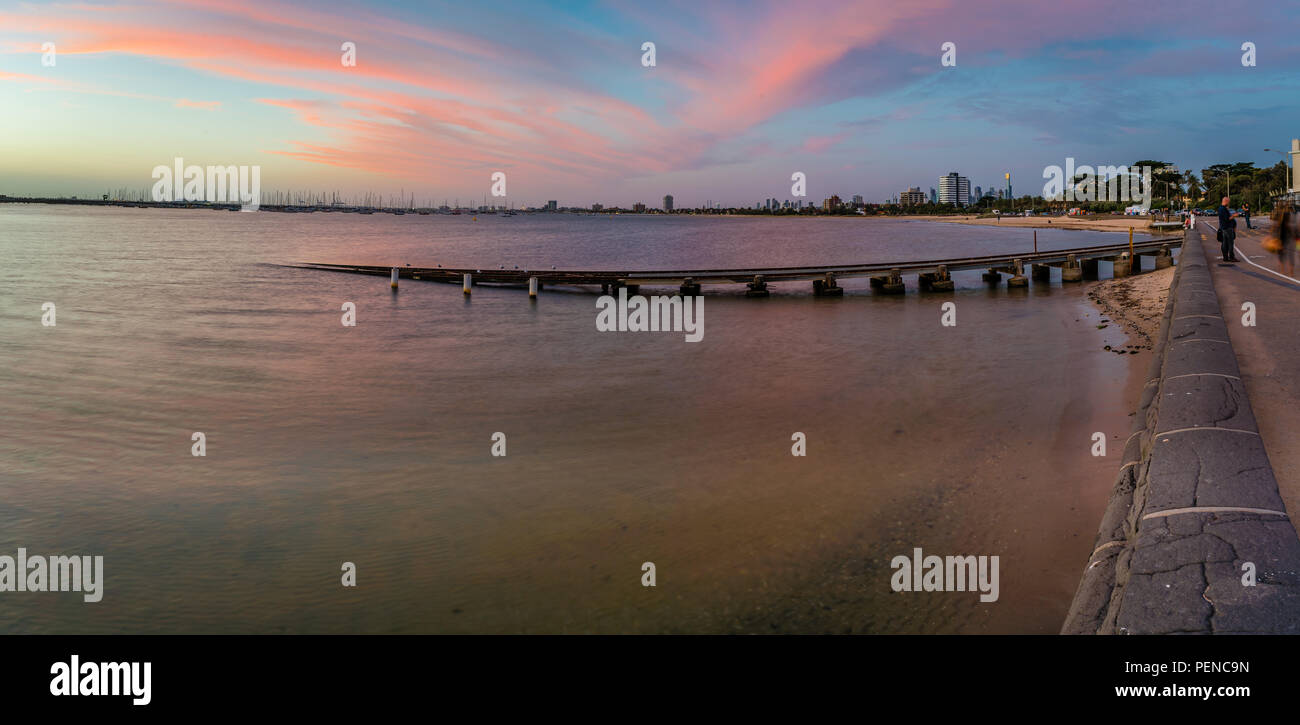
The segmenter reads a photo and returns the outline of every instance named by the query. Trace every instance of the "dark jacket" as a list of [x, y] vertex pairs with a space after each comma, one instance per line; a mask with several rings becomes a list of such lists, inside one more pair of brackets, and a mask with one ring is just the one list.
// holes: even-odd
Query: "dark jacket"
[[1222, 205], [1218, 208], [1218, 213], [1219, 229], [1222, 230], [1235, 229], [1235, 222], [1232, 218], [1230, 212], [1226, 206]]

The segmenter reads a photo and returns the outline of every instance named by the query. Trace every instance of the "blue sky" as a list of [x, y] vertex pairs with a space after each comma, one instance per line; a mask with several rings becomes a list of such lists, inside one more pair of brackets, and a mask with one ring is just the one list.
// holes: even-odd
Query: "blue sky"
[[[912, 185], [928, 190], [944, 172], [959, 171], [986, 188], [1011, 173], [1018, 193], [1041, 189], [1043, 168], [1072, 156], [1081, 164], [1121, 164], [1152, 157], [1194, 169], [1231, 160], [1270, 165], [1300, 132], [1300, 46], [1294, 38], [1300, 11], [1294, 2], [1227, 10], [1205, 2], [1067, 5], [1035, 2], [575, 3], [369, 3], [206, 0], [28, 4], [2, 1], [0, 10], [0, 193], [97, 195], [108, 189], [148, 187], [152, 167], [182, 156], [188, 164], [259, 164], [264, 189], [396, 193], [403, 188], [420, 199], [478, 199], [488, 192], [491, 172], [506, 171], [515, 203], [629, 204], [675, 194], [679, 204], [750, 204], [767, 197], [790, 198], [791, 172], [808, 174], [808, 200], [857, 194], [878, 202]], [[339, 62], [344, 40], [358, 44], [356, 67]], [[956, 43], [957, 67], [940, 66], [942, 43]], [[656, 43], [656, 66], [643, 67], [641, 43]], [[1245, 41], [1256, 45], [1256, 66], [1241, 65]], [[42, 65], [44, 42], [56, 43], [56, 65]]]

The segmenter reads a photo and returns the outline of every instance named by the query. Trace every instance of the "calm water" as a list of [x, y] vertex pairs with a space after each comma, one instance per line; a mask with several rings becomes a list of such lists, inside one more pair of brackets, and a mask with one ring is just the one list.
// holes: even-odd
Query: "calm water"
[[[456, 286], [406, 281], [394, 296], [386, 279], [280, 268], [291, 261], [467, 266], [707, 267], [883, 261], [1026, 249], [1032, 232], [933, 223], [878, 220], [530, 216], [492, 217], [312, 215], [0, 205], [0, 553], [103, 554], [106, 580], [103, 602], [85, 605], [78, 594], [0, 593], [0, 632], [1052, 632], [1059, 628], [1090, 546], [1120, 455], [1090, 457], [1091, 431], [1128, 435], [1127, 360], [1099, 349], [1120, 340], [1113, 328], [1100, 332], [1082, 286], [987, 291], [974, 273], [959, 275], [956, 295], [873, 298], [863, 281], [850, 280], [845, 299], [813, 299], [806, 283], [774, 286], [771, 300], [747, 300], [741, 287], [707, 295], [704, 341], [687, 345], [680, 334], [598, 333], [592, 293], [547, 289], [535, 305], [520, 290], [479, 287], [468, 301]], [[1001, 556], [1001, 599], [980, 605], [974, 593], [899, 594], [889, 591], [889, 560], [918, 546], [928, 553]], [[1110, 241], [1101, 233], [1039, 230], [1042, 249]], [[958, 302], [958, 326], [939, 326], [940, 303]], [[343, 561], [358, 564], [358, 587], [339, 586]], [[658, 587], [641, 587], [641, 564], [656, 563]], [[794, 431], [808, 436], [807, 458], [789, 454]], [[508, 457], [490, 456], [491, 435], [506, 433]], [[339, 324], [344, 301], [357, 303], [357, 327]], [[45, 301], [57, 304], [57, 328], [39, 324]], [[190, 455], [194, 431], [207, 434], [207, 457]]]

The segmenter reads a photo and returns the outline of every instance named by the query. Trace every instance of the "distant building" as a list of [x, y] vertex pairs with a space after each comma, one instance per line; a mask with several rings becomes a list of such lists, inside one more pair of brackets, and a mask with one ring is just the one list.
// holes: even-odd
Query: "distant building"
[[633, 205], [633, 212], [639, 214], [645, 212], [646, 208], [645, 204], [638, 202]]
[[674, 199], [672, 195], [665, 195], [662, 202], [663, 206], [663, 210], [666, 212], [672, 212], [674, 208]]
[[864, 206], [864, 200], [862, 195], [854, 195], [852, 204], [856, 207]]
[[935, 188], [931, 187], [929, 191], [929, 201], [933, 204], [938, 202], [937, 192]]
[[1291, 143], [1291, 149], [1289, 153], [1290, 164], [1292, 168], [1291, 183], [1288, 191], [1293, 194], [1300, 192], [1300, 139], [1293, 139]]
[[968, 178], [960, 175], [956, 172], [950, 172], [949, 174], [938, 179], [939, 184], [938, 191], [940, 203], [959, 205], [965, 205], [969, 202], [970, 188]]
[[837, 210], [842, 204], [842, 200], [837, 195], [833, 195], [823, 201], [823, 211], [830, 211]]
[[599, 212], [603, 210], [603, 205], [598, 203], [594, 203], [596, 204], [592, 204], [591, 210], [594, 212]]
[[546, 204], [546, 209], [553, 212], [558, 210], [558, 205], [556, 200], [549, 200]]
[[[906, 206], [924, 204], [926, 201], [926, 195], [921, 191], [919, 187], [912, 187], [907, 190], [899, 193], [899, 204]], [[854, 199], [860, 199], [859, 196]]]
[[981, 187], [977, 185], [975, 188], [974, 195], [976, 202], [983, 198], [983, 192]]

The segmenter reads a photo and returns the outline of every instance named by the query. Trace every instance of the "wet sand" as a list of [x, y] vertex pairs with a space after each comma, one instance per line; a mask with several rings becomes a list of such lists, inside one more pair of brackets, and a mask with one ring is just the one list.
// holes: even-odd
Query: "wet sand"
[[1140, 350], [1151, 350], [1153, 338], [1157, 331], [1165, 309], [1168, 292], [1176, 268], [1170, 268], [1118, 279], [1111, 279], [1098, 282], [1088, 293], [1089, 298], [1106, 316], [1098, 324], [1118, 323], [1130, 336], [1131, 342], [1123, 348], [1113, 349], [1118, 354]]

